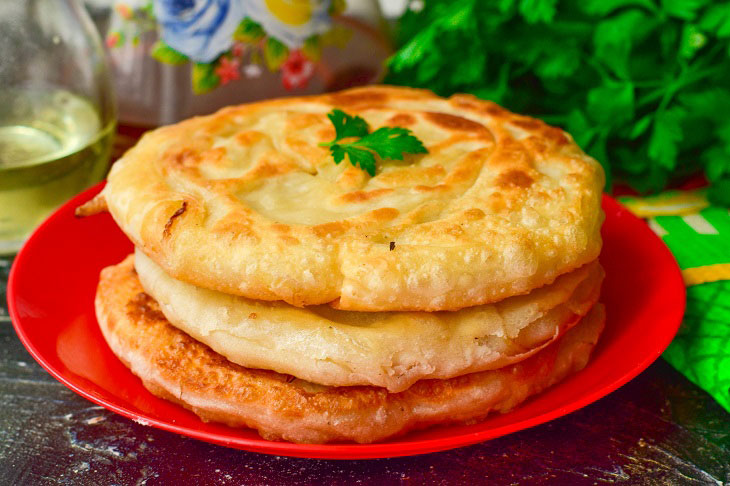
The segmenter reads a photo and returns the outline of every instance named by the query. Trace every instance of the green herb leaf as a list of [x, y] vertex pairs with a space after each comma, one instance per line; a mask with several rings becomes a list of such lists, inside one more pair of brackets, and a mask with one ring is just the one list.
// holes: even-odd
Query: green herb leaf
[[662, 10], [671, 16], [677, 17], [686, 20], [690, 20], [694, 19], [698, 10], [706, 5], [711, 0], [661, 0]]
[[708, 8], [708, 9], [701, 18], [699, 22], [699, 27], [704, 30], [713, 32], [719, 37], [730, 37], [730, 3], [718, 3]]
[[587, 96], [588, 112], [594, 120], [600, 123], [609, 125], [622, 124], [633, 118], [634, 104], [634, 86], [630, 83], [620, 83], [609, 81], [604, 84], [590, 90]]
[[648, 155], [658, 163], [662, 167], [667, 170], [673, 170], [676, 166], [676, 160], [679, 149], [678, 145], [681, 141], [683, 137], [681, 127], [681, 122], [687, 113], [683, 108], [677, 106], [660, 113], [656, 116], [653, 130], [649, 145]]
[[339, 109], [335, 109], [327, 115], [335, 129], [336, 136], [335, 141], [338, 141], [344, 138], [351, 137], [363, 137], [369, 133], [369, 128], [367, 122], [362, 118], [358, 116], [351, 116]]
[[[405, 153], [415, 154], [422, 153], [428, 153], [422, 142], [407, 129], [399, 127], [381, 127], [371, 134], [366, 121], [358, 116], [351, 116], [339, 109], [335, 109], [327, 115], [335, 129], [335, 139], [330, 142], [321, 143], [320, 146], [329, 147], [331, 153], [336, 164], [342, 162], [346, 154], [352, 165], [366, 171], [373, 177], [376, 172], [375, 153], [384, 160], [403, 160]], [[346, 142], [342, 140], [356, 137], [356, 140]]]
[[712, 182], [716, 182], [722, 179], [730, 170], [730, 154], [727, 153], [722, 146], [716, 145], [706, 150], [703, 155], [707, 157], [706, 172], [708, 180]]
[[714, 182], [710, 187], [708, 193], [708, 199], [714, 204], [727, 207], [730, 206], [730, 178], [724, 178]]
[[726, 89], [714, 87], [707, 90], [681, 93], [678, 98], [679, 103], [686, 108], [689, 112], [698, 117], [709, 119], [717, 123], [723, 124], [727, 119], [730, 108], [730, 92]]
[[387, 61], [391, 69], [398, 70], [413, 66], [420, 62], [425, 58], [431, 58], [429, 48], [433, 44], [437, 43], [442, 33], [454, 30], [462, 30], [469, 29], [470, 19], [474, 19], [475, 0], [465, 0], [467, 1], [455, 2], [445, 15], [434, 21], [429, 29], [425, 29], [395, 55]]
[[652, 120], [652, 115], [646, 115], [637, 121], [632, 128], [629, 134], [629, 140], [635, 140], [640, 136], [644, 134], [651, 124]]
[[633, 46], [641, 42], [657, 23], [652, 18], [647, 16], [641, 9], [631, 9], [622, 12], [610, 18], [599, 23], [595, 30], [593, 40], [595, 48], [594, 52], [597, 59], [602, 62], [619, 77], [624, 79], [630, 77], [629, 59]]
[[463, 91], [497, 101], [511, 110], [543, 118], [546, 122], [565, 125], [582, 148], [604, 165], [609, 179], [612, 175], [640, 191], [662, 189], [665, 184], [704, 170], [724, 179], [730, 177], [724, 162], [710, 162], [720, 155], [730, 152], [730, 142], [721, 137], [719, 130], [730, 112], [730, 3], [707, 0], [592, 0], [564, 2], [533, 0], [428, 0], [420, 10], [407, 9], [399, 22], [397, 31], [400, 48], [389, 61], [386, 82], [430, 89], [443, 96]]
[[334, 144], [330, 146], [330, 151], [336, 164], [338, 164], [343, 161], [346, 153], [344, 149], [339, 145], [338, 144]]
[[520, 14], [523, 16], [528, 23], [532, 24], [540, 22], [550, 22], [553, 18], [556, 12], [556, 8], [557, 0], [521, 0], [519, 7]]
[[635, 7], [642, 7], [650, 11], [655, 11], [656, 8], [652, 0], [585, 0], [578, 3], [579, 8], [589, 15], [601, 17], [605, 16], [621, 8], [637, 6]]
[[421, 141], [413, 135], [411, 131], [407, 129], [399, 127], [381, 127], [374, 132], [350, 144], [354, 147], [363, 147], [371, 150], [379, 155], [382, 159], [399, 160], [403, 160], [403, 153], [416, 154], [428, 152]]
[[579, 109], [575, 109], [567, 116], [567, 128], [574, 138], [575, 142], [585, 151], [596, 134], [595, 126], [591, 124], [583, 112]]
[[347, 154], [351, 164], [356, 167], [359, 167], [367, 172], [371, 177], [376, 175], [376, 162], [373, 153], [366, 150], [345, 144], [338, 147]]
[[536, 64], [535, 69], [536, 74], [541, 78], [546, 79], [552, 79], [570, 76], [580, 67], [580, 54], [574, 46], [567, 45], [560, 49], [555, 50], [553, 54], [549, 56], [545, 56]]
[[[722, 124], [716, 131], [716, 136], [719, 142], [706, 149], [702, 155], [705, 160], [707, 177], [711, 182], [715, 183], [722, 180], [726, 180], [730, 181], [730, 120]], [[728, 194], [725, 199], [730, 199], [730, 194]]]
[[705, 46], [707, 42], [707, 38], [701, 30], [695, 24], [686, 24], [683, 29], [682, 32], [679, 49], [679, 55], [686, 59], [692, 58], [698, 50]]

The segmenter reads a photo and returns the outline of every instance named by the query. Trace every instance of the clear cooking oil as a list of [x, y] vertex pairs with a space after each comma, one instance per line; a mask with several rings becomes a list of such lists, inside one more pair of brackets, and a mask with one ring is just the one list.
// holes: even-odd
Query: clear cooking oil
[[68, 91], [57, 89], [0, 89], [0, 254], [14, 253], [35, 226], [57, 207], [72, 196], [102, 179], [107, 171], [115, 126], [114, 122], [103, 124], [97, 109], [89, 100]]

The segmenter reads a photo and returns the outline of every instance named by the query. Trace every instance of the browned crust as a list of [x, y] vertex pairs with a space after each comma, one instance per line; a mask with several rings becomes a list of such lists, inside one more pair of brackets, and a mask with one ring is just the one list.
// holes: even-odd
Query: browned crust
[[[490, 102], [462, 94], [443, 99], [427, 91], [390, 86], [369, 86], [335, 94], [274, 100], [232, 107], [150, 132], [113, 167], [104, 192], [115, 220], [134, 243], [172, 276], [195, 285], [259, 300], [281, 300], [300, 307], [337, 301], [340, 308], [354, 311], [451, 310], [494, 302], [538, 288], [597, 258], [600, 251], [601, 194], [604, 178], [600, 165], [581, 151], [567, 134], [538, 120], [514, 114]], [[336, 106], [369, 120], [372, 127], [397, 122], [408, 126], [425, 144], [430, 154], [406, 156], [406, 160], [380, 163], [375, 178], [344, 163], [336, 167], [323, 143], [335, 136], [326, 113]], [[181, 200], [188, 203], [183, 217], [179, 217]], [[391, 253], [388, 242], [397, 242], [398, 250]]]
[[172, 214], [165, 225], [163, 232], [164, 237], [169, 237], [172, 226], [177, 218], [183, 215], [187, 208], [187, 202], [183, 200], [181, 207]]
[[108, 211], [107, 204], [103, 194], [98, 194], [90, 200], [79, 206], [75, 209], [74, 214], [77, 217], [84, 217], [93, 215]]
[[96, 306], [100, 327], [112, 350], [143, 382], [152, 393], [191, 409], [204, 420], [255, 428], [265, 438], [314, 443], [337, 441], [374, 442], [415, 429], [437, 424], [477, 420], [494, 411], [505, 412], [568, 375], [584, 367], [603, 327], [604, 315], [600, 304], [578, 325], [557, 342], [536, 355], [521, 362], [498, 370], [470, 374], [446, 380], [422, 380], [403, 392], [393, 394], [376, 387], [322, 387], [271, 371], [248, 369], [234, 364], [169, 324], [160, 313], [156, 303], [144, 293], [135, 273], [131, 257], [120, 264], [107, 268], [102, 272], [96, 299]]

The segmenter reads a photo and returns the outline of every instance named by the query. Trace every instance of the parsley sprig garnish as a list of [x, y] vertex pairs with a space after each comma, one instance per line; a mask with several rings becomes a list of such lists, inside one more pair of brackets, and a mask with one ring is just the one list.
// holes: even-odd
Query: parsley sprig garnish
[[[335, 137], [333, 141], [320, 143], [319, 146], [328, 147], [336, 164], [342, 163], [346, 154], [352, 165], [366, 171], [370, 176], [374, 176], [376, 172], [376, 154], [384, 160], [403, 160], [403, 153], [415, 154], [428, 153], [422, 142], [408, 129], [400, 127], [381, 127], [371, 133], [367, 122], [359, 116], [352, 116], [338, 109], [334, 109], [327, 115], [335, 129]], [[356, 139], [351, 141], [343, 141], [352, 138]]]
[[730, 2], [702, 0], [595, 0], [569, 1], [541, 0], [427, 0], [420, 9], [407, 9], [398, 24], [400, 49], [389, 59], [387, 83], [427, 88], [439, 94], [470, 93], [496, 102], [511, 110], [539, 116], [549, 123], [568, 129], [580, 146], [604, 164], [610, 179], [611, 172], [641, 192], [662, 190], [669, 181], [680, 181], [690, 174], [703, 171], [712, 184], [709, 194], [715, 201], [730, 205], [730, 19]]

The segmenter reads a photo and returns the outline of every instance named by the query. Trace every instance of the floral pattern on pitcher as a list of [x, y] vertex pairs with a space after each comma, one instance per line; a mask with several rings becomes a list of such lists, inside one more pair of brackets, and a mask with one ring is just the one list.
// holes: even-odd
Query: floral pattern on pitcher
[[273, 72], [280, 72], [282, 85], [288, 90], [304, 88], [315, 73], [324, 46], [344, 48], [353, 33], [343, 26], [333, 24], [332, 18], [344, 12], [345, 0], [125, 0], [115, 2], [111, 28], [107, 36], [107, 44], [111, 49], [129, 43], [137, 45], [142, 34], [155, 29], [159, 37], [149, 54], [158, 61], [174, 65], [192, 64], [192, 88], [195, 93], [202, 94], [233, 81], [260, 76], [265, 68]]

